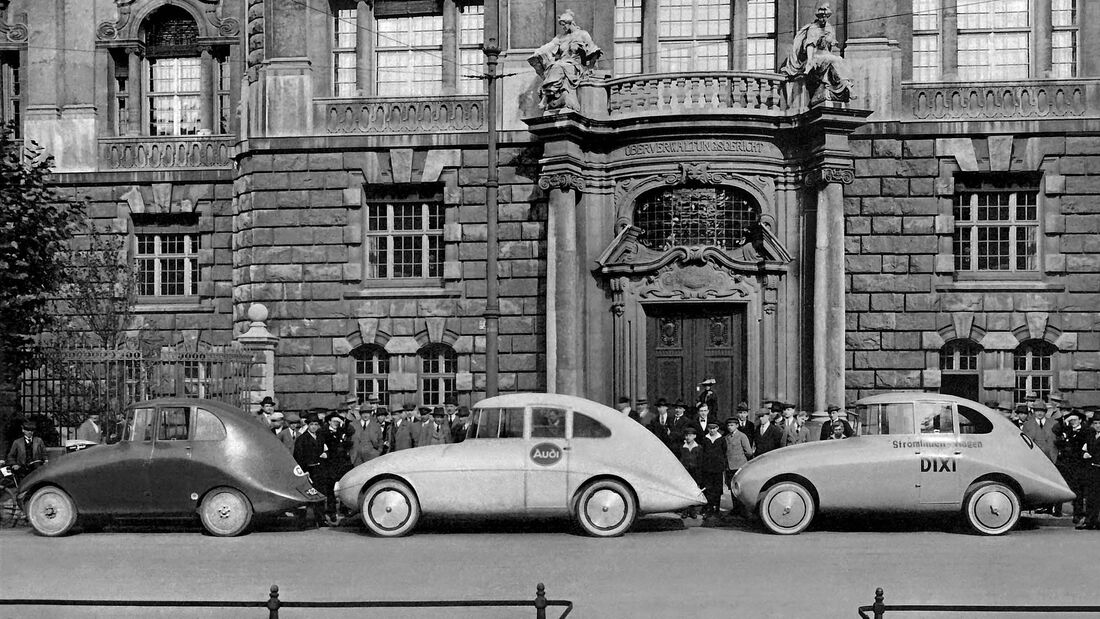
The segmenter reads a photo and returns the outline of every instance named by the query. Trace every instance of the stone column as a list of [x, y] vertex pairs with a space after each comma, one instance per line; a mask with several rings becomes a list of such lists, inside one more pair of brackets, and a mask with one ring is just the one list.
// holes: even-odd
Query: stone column
[[128, 123], [127, 135], [136, 136], [142, 133], [141, 93], [142, 89], [142, 60], [141, 49], [134, 47], [126, 48], [128, 65], [127, 90], [128, 99], [127, 103]]
[[582, 301], [580, 294], [576, 216], [576, 193], [584, 189], [584, 180], [573, 172], [544, 174], [539, 181], [539, 187], [549, 191], [547, 274], [547, 388], [549, 392], [581, 396], [582, 384], [579, 369], [581, 364], [583, 324], [581, 319]]
[[943, 0], [941, 30], [941, 78], [946, 81], [958, 79], [958, 42], [957, 19], [957, 0]]
[[826, 407], [831, 404], [843, 405], [845, 398], [845, 288], [843, 184], [851, 183], [855, 178], [851, 168], [821, 167], [808, 176], [817, 193], [817, 205], [815, 229], [813, 332], [814, 419], [824, 419]]
[[1052, 0], [1035, 0], [1034, 5], [1035, 9], [1034, 18], [1034, 42], [1033, 47], [1035, 51], [1032, 77], [1041, 78], [1049, 78], [1052, 68]]
[[307, 26], [312, 7], [298, 0], [266, 0], [264, 5], [265, 15], [265, 38], [266, 61], [260, 68], [256, 107], [260, 112], [260, 125], [254, 133], [270, 137], [313, 134], [313, 71], [307, 44], [311, 33]]
[[[442, 49], [451, 51], [453, 58], [458, 59], [457, 9], [454, 0], [443, 0], [442, 26], [443, 30], [442, 37]], [[457, 89], [457, 72], [462, 69], [455, 62], [442, 62], [442, 88], [444, 94], [454, 94]]]
[[211, 46], [205, 45], [200, 47], [200, 127], [200, 134], [209, 135], [213, 134], [214, 120], [214, 99], [217, 88], [214, 72], [214, 60]]
[[371, 38], [374, 28], [371, 24], [373, 17], [370, 3], [366, 0], [358, 0], [357, 6], [356, 61], [356, 71], [357, 89], [364, 95], [372, 95], [374, 90], [373, 79], [373, 42]]
[[275, 397], [274, 383], [275, 369], [275, 352], [278, 344], [279, 338], [270, 332], [266, 325], [268, 310], [263, 304], [253, 303], [248, 310], [248, 316], [250, 323], [248, 331], [238, 336], [237, 341], [244, 349], [253, 353], [260, 366], [259, 389], [252, 389], [251, 403], [255, 404], [265, 396]]
[[[851, 3], [847, 5], [847, 25], [848, 39], [841, 41], [854, 83], [853, 92], [858, 98], [861, 107], [873, 109], [880, 118], [892, 118], [900, 100], [901, 73], [900, 68], [902, 59], [897, 35], [891, 27], [892, 20], [907, 19], [906, 30], [911, 33], [912, 19], [903, 11], [897, 11], [897, 0], [876, 0]], [[841, 32], [841, 24], [838, 20], [837, 31]], [[903, 18], [896, 17], [899, 13], [907, 16]]]

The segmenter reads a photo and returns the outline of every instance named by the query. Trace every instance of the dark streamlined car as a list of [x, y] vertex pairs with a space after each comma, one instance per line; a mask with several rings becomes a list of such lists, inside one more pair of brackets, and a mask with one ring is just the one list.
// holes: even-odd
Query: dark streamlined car
[[324, 500], [286, 448], [264, 427], [238, 408], [210, 400], [183, 398], [165, 398], [133, 404], [127, 409], [117, 435], [107, 443], [65, 455], [28, 475], [20, 486], [20, 497], [29, 521], [37, 533], [48, 537], [65, 535], [80, 520], [95, 522], [108, 517], [173, 518], [198, 516], [206, 530], [215, 536], [234, 536], [246, 532], [256, 515], [281, 513], [306, 503]]

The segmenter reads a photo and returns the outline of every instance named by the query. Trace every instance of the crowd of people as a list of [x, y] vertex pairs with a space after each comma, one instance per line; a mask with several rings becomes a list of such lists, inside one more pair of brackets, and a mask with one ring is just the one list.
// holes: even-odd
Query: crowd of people
[[362, 404], [356, 397], [348, 397], [341, 410], [313, 409], [302, 413], [277, 411], [274, 399], [266, 396], [262, 401], [258, 417], [291, 452], [298, 463], [326, 498], [325, 505], [315, 508], [313, 526], [333, 526], [339, 522], [341, 510], [333, 486], [351, 468], [390, 452], [427, 445], [463, 442], [470, 420], [470, 410], [448, 399], [443, 406], [416, 406], [412, 404], [393, 410], [380, 405], [378, 394], [370, 394]]

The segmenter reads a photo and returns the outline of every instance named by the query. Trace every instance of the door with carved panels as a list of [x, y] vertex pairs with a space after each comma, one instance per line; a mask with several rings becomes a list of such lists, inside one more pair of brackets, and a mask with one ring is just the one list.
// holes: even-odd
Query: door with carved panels
[[650, 402], [663, 397], [671, 403], [681, 399], [691, 407], [699, 397], [698, 384], [708, 378], [714, 378], [717, 382], [712, 388], [717, 397], [718, 407], [711, 415], [723, 421], [731, 415], [737, 403], [747, 398], [746, 379], [745, 313], [742, 305], [663, 305], [647, 307], [647, 382]]

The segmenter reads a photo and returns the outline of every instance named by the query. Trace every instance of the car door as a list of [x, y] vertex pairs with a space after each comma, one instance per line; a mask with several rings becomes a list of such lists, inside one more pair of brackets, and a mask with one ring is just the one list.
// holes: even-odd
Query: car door
[[164, 514], [193, 512], [195, 501], [190, 495], [194, 492], [194, 478], [192, 462], [192, 447], [190, 432], [194, 409], [185, 405], [160, 406], [157, 413], [157, 426], [148, 471], [151, 490], [149, 511]]
[[835, 451], [814, 464], [811, 480], [819, 486], [822, 510], [832, 508], [895, 511], [909, 509], [916, 501], [915, 477], [911, 466], [913, 433], [913, 405], [907, 402], [866, 405], [859, 410], [859, 431], [857, 436], [836, 442]]
[[525, 486], [526, 508], [529, 511], [564, 510], [568, 503], [568, 477], [570, 454], [570, 442], [567, 437], [567, 425], [568, 409], [550, 406], [533, 406], [528, 408], [529, 430], [525, 438], [527, 449], [525, 461]]
[[88, 511], [123, 515], [144, 513], [148, 506], [150, 490], [148, 471], [149, 460], [152, 452], [156, 409], [152, 407], [142, 407], [128, 410], [125, 415], [119, 443], [111, 446], [113, 452], [110, 459], [94, 471], [95, 480], [88, 492]]
[[525, 460], [527, 456], [527, 447], [524, 437], [524, 408], [478, 408], [473, 411], [466, 441], [443, 449], [445, 474], [425, 476], [422, 501], [427, 511], [430, 500], [437, 513], [520, 514], [525, 511]]
[[921, 505], [951, 504], [960, 502], [959, 487], [959, 477], [957, 469], [957, 439], [954, 418], [954, 406], [951, 402], [937, 401], [917, 401], [915, 405], [915, 426], [918, 436], [916, 449], [918, 500]]

